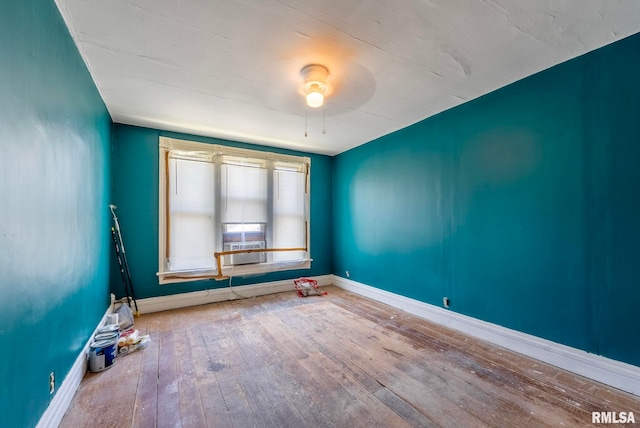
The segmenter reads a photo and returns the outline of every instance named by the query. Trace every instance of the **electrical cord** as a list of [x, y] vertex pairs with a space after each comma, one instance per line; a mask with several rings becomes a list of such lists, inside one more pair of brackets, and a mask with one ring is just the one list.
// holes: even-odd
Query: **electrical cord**
[[229, 280], [228, 285], [231, 291], [237, 296], [241, 299], [247, 299], [255, 297], [256, 296], [243, 296], [234, 290], [234, 289], [231, 284], [232, 283], [233, 271], [234, 267], [232, 264], [232, 269], [230, 274], [229, 276]]

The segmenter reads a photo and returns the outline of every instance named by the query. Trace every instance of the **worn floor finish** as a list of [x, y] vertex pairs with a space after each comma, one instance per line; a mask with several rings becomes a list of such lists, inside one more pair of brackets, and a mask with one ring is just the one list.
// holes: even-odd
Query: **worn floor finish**
[[471, 338], [334, 287], [327, 287], [328, 296], [300, 298], [293, 292], [145, 315], [135, 320], [138, 330], [153, 337], [149, 348], [120, 358], [109, 371], [86, 375], [60, 427], [108, 426], [113, 427], [350, 427], [490, 427], [589, 426], [592, 411], [632, 412], [640, 420], [640, 399], [573, 374]]

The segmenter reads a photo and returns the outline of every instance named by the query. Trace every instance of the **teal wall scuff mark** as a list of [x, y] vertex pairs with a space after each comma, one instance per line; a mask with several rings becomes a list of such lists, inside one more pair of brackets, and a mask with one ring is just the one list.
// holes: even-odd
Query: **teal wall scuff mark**
[[353, 280], [439, 306], [444, 296], [450, 297], [451, 310], [611, 358], [640, 365], [636, 314], [640, 296], [640, 167], [640, 82], [637, 71], [640, 67], [640, 35], [636, 35], [520, 81], [485, 96], [337, 156], [334, 161], [334, 273], [343, 277], [348, 270]]
[[109, 150], [112, 121], [53, 1], [32, 0], [27, 1], [5, 1], [0, 4], [0, 138], [2, 150], [0, 162], [0, 342], [3, 346], [0, 361], [0, 427], [23, 427], [36, 426], [54, 395], [49, 394], [49, 372], [55, 371], [58, 388], [109, 305], [108, 268], [108, 232]]
[[[253, 149], [307, 156], [311, 157], [311, 255], [313, 260], [311, 269], [278, 272], [244, 278], [234, 277], [231, 285], [243, 285], [290, 279], [299, 277], [332, 274], [331, 208], [332, 174], [331, 157], [222, 140], [118, 124], [114, 128], [114, 147], [112, 157], [112, 167], [114, 204], [118, 206], [117, 213], [121, 226], [136, 297], [145, 298], [218, 288], [227, 287], [228, 281], [209, 280], [159, 285], [156, 274], [158, 270], [158, 180], [159, 171], [158, 150], [159, 137], [163, 136], [215, 144], [221, 144]], [[111, 259], [112, 278], [111, 283], [112, 291], [118, 296], [123, 296], [123, 288], [113, 255]]]

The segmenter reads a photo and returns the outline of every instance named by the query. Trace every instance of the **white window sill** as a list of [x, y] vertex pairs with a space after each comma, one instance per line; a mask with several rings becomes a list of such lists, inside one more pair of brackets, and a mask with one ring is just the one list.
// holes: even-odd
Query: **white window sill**
[[[265, 263], [246, 265], [222, 267], [222, 275], [226, 280], [226, 277], [238, 277], [269, 273], [272, 272], [302, 269], [310, 269], [311, 265], [312, 259], [306, 259], [293, 261]], [[217, 269], [211, 269], [209, 270], [198, 270], [158, 272], [159, 284], [165, 284], [186, 282], [211, 279], [219, 279]]]

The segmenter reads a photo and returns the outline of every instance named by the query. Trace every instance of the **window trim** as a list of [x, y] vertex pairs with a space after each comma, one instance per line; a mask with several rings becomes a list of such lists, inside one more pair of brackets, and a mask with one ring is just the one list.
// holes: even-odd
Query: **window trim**
[[[159, 193], [158, 216], [158, 270], [157, 274], [160, 284], [165, 284], [192, 281], [206, 279], [220, 279], [217, 268], [185, 271], [171, 271], [167, 269], [166, 263], [170, 242], [169, 193], [169, 151], [183, 151], [196, 154], [200, 159], [207, 158], [215, 162], [215, 157], [230, 156], [251, 157], [264, 159], [270, 163], [279, 162], [303, 163], [305, 170], [305, 211], [306, 225], [305, 238], [307, 251], [301, 261], [268, 262], [255, 264], [222, 267], [222, 276], [244, 276], [278, 271], [300, 269], [310, 269], [312, 260], [310, 254], [310, 157], [289, 155], [257, 150], [245, 149], [217, 144], [211, 144], [160, 136], [159, 141], [159, 178], [158, 189]], [[269, 186], [269, 196], [274, 190]], [[271, 209], [272, 201], [270, 201], [268, 210]], [[213, 259], [215, 264], [214, 254], [210, 254]], [[269, 213], [270, 219], [274, 213]], [[222, 248], [216, 251], [222, 252]]]

